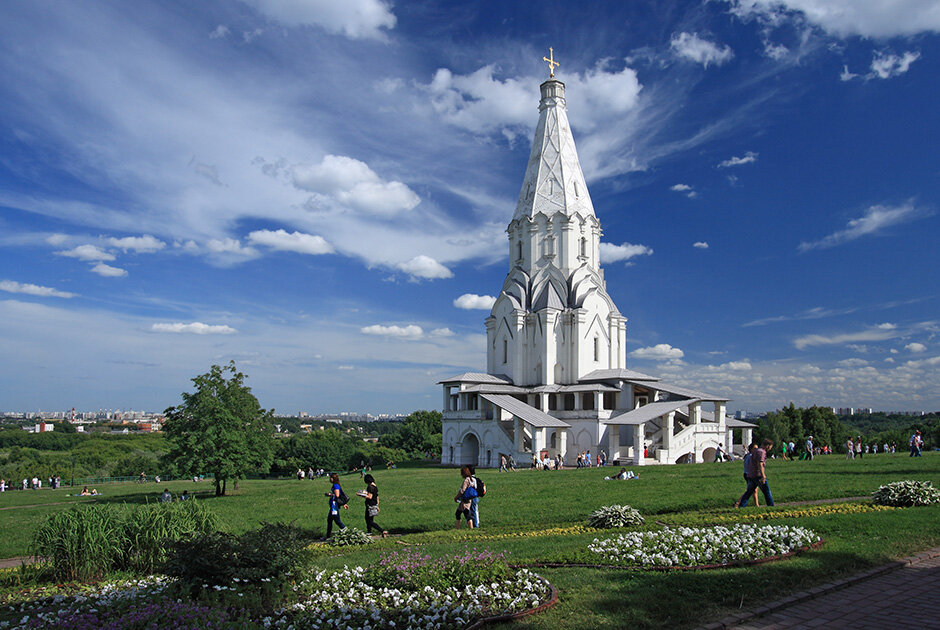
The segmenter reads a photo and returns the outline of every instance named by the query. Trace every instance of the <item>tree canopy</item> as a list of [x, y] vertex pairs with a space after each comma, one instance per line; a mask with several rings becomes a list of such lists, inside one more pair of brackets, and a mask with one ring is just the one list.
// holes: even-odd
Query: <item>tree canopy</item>
[[163, 428], [170, 447], [165, 459], [181, 474], [212, 473], [215, 478], [217, 495], [225, 495], [226, 481], [240, 479], [251, 473], [264, 473], [269, 472], [273, 457], [272, 413], [261, 408], [260, 403], [244, 383], [245, 375], [237, 371], [235, 363], [231, 362], [226, 366], [213, 365], [208, 372], [192, 379], [196, 389], [194, 393], [182, 393], [182, 405], [168, 408], [165, 412], [167, 420]]

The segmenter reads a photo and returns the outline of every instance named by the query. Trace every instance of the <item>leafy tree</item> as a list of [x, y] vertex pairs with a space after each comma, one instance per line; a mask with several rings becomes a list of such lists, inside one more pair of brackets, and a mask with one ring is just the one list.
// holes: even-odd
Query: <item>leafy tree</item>
[[217, 496], [225, 495], [226, 481], [240, 479], [251, 473], [268, 473], [273, 457], [272, 412], [262, 409], [257, 399], [244, 383], [245, 375], [237, 371], [233, 360], [225, 368], [214, 364], [208, 373], [192, 378], [196, 391], [182, 394], [183, 404], [165, 410], [167, 420], [163, 427], [170, 446], [166, 458], [181, 474], [211, 472], [215, 478]]
[[441, 450], [442, 434], [442, 416], [440, 412], [419, 410], [414, 412], [408, 416], [397, 431], [380, 437], [379, 442], [381, 446], [403, 450], [414, 456], [422, 457], [426, 454], [439, 454]]

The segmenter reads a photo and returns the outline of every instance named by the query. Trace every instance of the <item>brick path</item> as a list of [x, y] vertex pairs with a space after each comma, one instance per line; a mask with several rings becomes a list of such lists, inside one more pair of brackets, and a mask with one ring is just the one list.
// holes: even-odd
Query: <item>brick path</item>
[[764, 607], [708, 625], [706, 628], [734, 628], [738, 630], [850, 627], [854, 629], [913, 628], [940, 628], [940, 618], [937, 611], [940, 606], [940, 546], [899, 562], [884, 566], [771, 603]]

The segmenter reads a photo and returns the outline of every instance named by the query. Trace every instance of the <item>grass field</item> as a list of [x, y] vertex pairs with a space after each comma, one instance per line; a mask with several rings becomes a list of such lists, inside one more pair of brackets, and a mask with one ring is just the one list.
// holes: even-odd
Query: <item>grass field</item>
[[[645, 515], [651, 528], [655, 521], [701, 523], [740, 516], [729, 505], [743, 491], [742, 464], [733, 463], [634, 468], [641, 478], [633, 481], [603, 481], [613, 468], [550, 472], [525, 470], [512, 473], [480, 472], [488, 491], [480, 506], [482, 529], [454, 531], [453, 498], [461, 479], [454, 469], [424, 468], [374, 472], [381, 494], [381, 511], [377, 521], [399, 536], [363, 548], [322, 550], [316, 558], [317, 567], [329, 568], [372, 563], [384, 551], [418, 544], [424, 553], [447, 554], [468, 546], [507, 551], [512, 563], [598, 561], [585, 547], [604, 532], [576, 532], [591, 511], [603, 505], [628, 503]], [[553, 610], [516, 624], [533, 627], [689, 627], [716, 617], [940, 544], [940, 506], [852, 514], [800, 512], [786, 506], [759, 510], [789, 516], [785, 522], [812, 528], [827, 540], [824, 548], [780, 563], [703, 572], [652, 573], [637, 570], [565, 568], [537, 570], [559, 588], [562, 600]], [[76, 502], [153, 502], [165, 486], [178, 495], [183, 489], [208, 495], [201, 499], [217, 513], [228, 531], [241, 532], [266, 521], [295, 522], [317, 538], [325, 533], [327, 480], [244, 481], [226, 498], [211, 497], [211, 483], [173, 482], [159, 485], [115, 484], [98, 487], [105, 495], [95, 499], [65, 497], [70, 490], [9, 492], [0, 497], [1, 558], [25, 554], [29, 535], [47, 514]], [[940, 487], [940, 453], [928, 453], [916, 460], [904, 454], [871, 456], [851, 462], [837, 456], [821, 457], [812, 462], [770, 462], [767, 471], [777, 503], [870, 495], [880, 484], [903, 479], [929, 480]], [[341, 479], [353, 505], [341, 513], [345, 524], [364, 528], [363, 506], [353, 492], [363, 486], [357, 475]]]

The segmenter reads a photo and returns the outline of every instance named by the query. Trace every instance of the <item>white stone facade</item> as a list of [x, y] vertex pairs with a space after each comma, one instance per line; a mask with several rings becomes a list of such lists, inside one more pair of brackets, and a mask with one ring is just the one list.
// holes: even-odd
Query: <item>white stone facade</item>
[[[712, 457], [719, 444], [726, 453], [732, 452], [731, 426], [725, 416], [725, 399], [661, 383], [655, 378], [626, 369], [626, 320], [608, 294], [599, 257], [601, 230], [582, 172], [567, 117], [564, 84], [552, 78], [542, 84], [538, 124], [519, 199], [508, 229], [510, 270], [487, 320], [487, 373], [467, 373], [444, 380], [442, 464], [474, 464], [480, 467], [499, 466], [500, 455], [512, 456], [519, 466], [528, 466], [534, 457], [561, 455], [566, 465], [572, 465], [581, 451], [606, 451], [609, 461], [639, 464], [699, 461]], [[703, 402], [715, 406], [710, 416], [701, 413]]]

